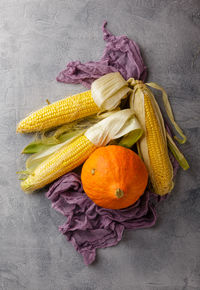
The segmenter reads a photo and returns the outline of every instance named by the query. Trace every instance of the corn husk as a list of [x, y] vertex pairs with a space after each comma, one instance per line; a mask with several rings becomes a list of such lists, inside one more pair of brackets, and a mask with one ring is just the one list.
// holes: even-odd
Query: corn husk
[[85, 136], [95, 145], [98, 147], [107, 145], [111, 140], [113, 140], [117, 139], [135, 130], [141, 129], [141, 126], [138, 121], [133, 110], [131, 109], [127, 109], [111, 114], [110, 116], [96, 124], [90, 128], [85, 132]]
[[185, 143], [187, 139], [183, 132], [179, 126], [175, 121], [171, 106], [169, 102], [169, 100], [166, 91], [160, 86], [155, 83], [151, 82], [152, 83], [146, 83], [146, 85], [147, 85], [162, 92], [163, 103], [167, 114], [169, 118], [175, 129], [181, 137], [181, 138], [174, 136], [174, 140], [175, 138], [180, 144], [184, 144]]
[[173, 140], [171, 136], [167, 133], [167, 136], [168, 146], [170, 149], [172, 153], [178, 162], [180, 166], [181, 166], [183, 170], [186, 170], [190, 168], [190, 167], [185, 157], [184, 156], [180, 151]]
[[93, 82], [91, 86], [91, 91], [93, 100], [102, 111], [111, 110], [115, 109], [120, 103], [122, 99], [127, 97], [127, 95], [131, 90], [128, 86], [128, 84], [124, 79], [119, 72], [113, 72], [115, 73], [110, 73], [103, 76]]
[[138, 140], [142, 137], [143, 133], [143, 130], [141, 129], [134, 129], [136, 130], [132, 131], [124, 136], [118, 143], [119, 146], [122, 146], [127, 148], [131, 148], [134, 144], [138, 142]]

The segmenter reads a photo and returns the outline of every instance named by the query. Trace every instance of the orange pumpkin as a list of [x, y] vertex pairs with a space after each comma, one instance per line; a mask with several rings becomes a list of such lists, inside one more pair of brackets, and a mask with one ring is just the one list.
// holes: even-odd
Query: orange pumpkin
[[143, 193], [147, 185], [148, 177], [148, 172], [143, 162], [138, 155], [129, 149], [115, 145], [110, 145], [105, 147], [101, 147], [95, 150], [86, 161], [83, 166], [81, 176], [84, 191], [93, 202], [100, 206], [105, 208], [116, 209], [125, 208], [135, 203]]

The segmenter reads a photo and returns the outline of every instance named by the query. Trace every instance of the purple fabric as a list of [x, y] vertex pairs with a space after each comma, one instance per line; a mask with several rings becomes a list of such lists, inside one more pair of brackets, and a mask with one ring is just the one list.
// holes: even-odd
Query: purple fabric
[[72, 244], [75, 248], [82, 256], [86, 265], [90, 264], [95, 260], [97, 248], [103, 248], [116, 245], [122, 238], [124, 229], [135, 229], [152, 227], [155, 223], [157, 218], [155, 207], [155, 205], [158, 201], [157, 196], [147, 190], [138, 201], [133, 205], [125, 209], [117, 210], [106, 209], [98, 206], [91, 201], [84, 192], [81, 183], [80, 176], [74, 173], [68, 173], [52, 184], [52, 185], [46, 195], [52, 202], [52, 207], [68, 218], [65, 224], [59, 227], [60, 230]]
[[131, 77], [145, 81], [147, 73], [147, 69], [143, 61], [138, 45], [132, 40], [131, 40], [126, 36], [121, 36], [117, 37], [110, 33], [106, 28], [107, 21], [106, 23], [105, 21], [102, 28], [104, 39], [106, 43], [106, 47], [101, 60], [96, 62], [92, 61], [88, 62], [84, 64], [79, 61], [73, 61], [67, 64], [67, 68], [58, 74], [57, 81], [68, 83], [79, 83], [83, 85], [88, 88], [90, 88], [92, 82], [96, 79], [108, 73], [112, 72], [119, 71], [123, 77], [127, 80]]

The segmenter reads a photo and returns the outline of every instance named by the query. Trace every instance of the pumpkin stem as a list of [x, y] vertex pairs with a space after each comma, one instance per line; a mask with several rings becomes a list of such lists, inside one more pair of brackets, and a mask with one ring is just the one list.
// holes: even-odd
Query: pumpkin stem
[[124, 195], [123, 189], [122, 191], [120, 188], [117, 188], [115, 194], [117, 198], [122, 198]]

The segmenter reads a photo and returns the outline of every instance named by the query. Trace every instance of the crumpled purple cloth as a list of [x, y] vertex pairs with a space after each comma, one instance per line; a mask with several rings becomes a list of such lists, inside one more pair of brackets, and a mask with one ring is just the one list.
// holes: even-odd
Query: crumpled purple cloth
[[119, 71], [123, 77], [127, 80], [131, 77], [145, 81], [147, 73], [147, 69], [142, 59], [139, 47], [133, 40], [131, 40], [126, 36], [121, 36], [117, 37], [110, 33], [106, 28], [107, 21], [105, 21], [102, 28], [103, 32], [103, 36], [106, 43], [106, 47], [102, 57], [100, 61], [90, 61], [84, 64], [79, 61], [73, 61], [67, 64], [66, 69], [60, 72], [57, 78], [57, 81], [68, 83], [79, 83], [83, 85], [88, 88], [90, 88], [92, 82], [103, 75], [107, 74], [107, 73]]
[[93, 201], [87, 197], [82, 187], [80, 176], [75, 173], [68, 173], [52, 184], [46, 194], [47, 198], [51, 200], [53, 208], [62, 214], [67, 217], [67, 222], [58, 228], [66, 237], [83, 257], [85, 264], [89, 265], [95, 260], [97, 248], [103, 248], [116, 245], [122, 238], [123, 233], [125, 229], [135, 229], [152, 227], [155, 223], [157, 218], [155, 205], [158, 201], [158, 196], [148, 191], [147, 190], [135, 204], [127, 208], [119, 210], [113, 210], [100, 207], [93, 203]]

